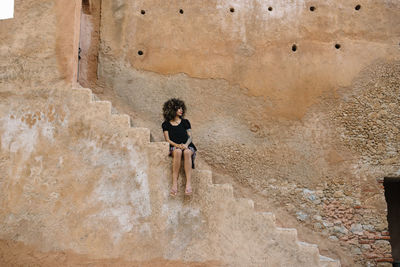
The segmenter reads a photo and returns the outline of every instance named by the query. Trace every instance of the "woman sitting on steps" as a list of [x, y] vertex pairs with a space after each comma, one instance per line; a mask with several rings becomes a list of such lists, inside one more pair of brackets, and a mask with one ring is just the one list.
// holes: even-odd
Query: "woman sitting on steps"
[[170, 144], [170, 154], [173, 158], [172, 177], [172, 187], [170, 193], [171, 196], [176, 196], [178, 191], [177, 187], [177, 183], [182, 157], [184, 158], [184, 167], [186, 178], [186, 184], [185, 195], [192, 195], [191, 178], [192, 168], [194, 168], [194, 160], [197, 150], [195, 146], [192, 142], [191, 126], [189, 120], [184, 119], [186, 108], [185, 103], [181, 100], [173, 97], [163, 104], [163, 115], [165, 120], [162, 124], [163, 131], [165, 140]]

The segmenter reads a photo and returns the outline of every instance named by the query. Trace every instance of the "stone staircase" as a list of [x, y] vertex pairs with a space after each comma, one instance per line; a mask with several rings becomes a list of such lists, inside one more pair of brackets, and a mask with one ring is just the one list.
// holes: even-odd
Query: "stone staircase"
[[169, 193], [171, 178], [171, 160], [168, 156], [168, 142], [150, 142], [150, 130], [145, 128], [131, 127], [130, 117], [116, 112], [108, 101], [98, 101], [88, 88], [66, 88], [37, 95], [33, 100], [23, 98], [11, 102], [2, 108], [3, 116], [0, 126], [4, 129], [1, 151], [0, 202], [0, 239], [24, 242], [45, 251], [67, 250], [99, 259], [121, 258], [125, 260], [138, 262], [156, 259], [177, 260], [187, 262], [214, 262], [213, 266], [339, 266], [339, 262], [319, 255], [318, 246], [298, 241], [297, 230], [276, 227], [274, 213], [255, 211], [253, 200], [235, 198], [231, 184], [213, 184], [210, 168], [199, 161], [193, 173], [193, 194], [190, 198], [183, 195], [184, 187], [181, 174], [178, 197], [170, 198]]
[[[193, 261], [217, 260], [229, 266], [324, 266], [329, 267], [340, 266], [340, 262], [320, 255], [317, 245], [309, 244], [298, 240], [297, 229], [280, 228], [275, 225], [275, 214], [268, 212], [258, 212], [254, 210], [254, 202], [250, 199], [234, 198], [232, 184], [212, 184], [212, 173], [207, 167], [193, 170], [193, 196], [189, 198], [183, 195], [184, 184], [180, 181], [180, 193], [177, 197], [172, 199], [168, 194], [170, 186], [170, 160], [167, 156], [168, 150], [168, 142], [150, 142], [150, 133], [148, 129], [131, 127], [129, 115], [113, 113], [111, 103], [107, 101], [96, 101], [90, 89], [76, 88], [71, 91], [73, 103], [90, 107], [85, 115], [85, 119], [90, 120], [97, 118], [105, 122], [104, 128], [123, 135], [135, 141], [136, 146], [146, 146], [149, 163], [148, 172], [149, 185], [158, 193], [152, 195], [152, 209], [165, 218], [154, 224], [159, 224], [163, 221], [161, 228], [165, 229], [167, 235], [161, 235], [168, 241], [162, 257], [170, 259], [177, 259]], [[111, 127], [107, 127], [108, 122]]]

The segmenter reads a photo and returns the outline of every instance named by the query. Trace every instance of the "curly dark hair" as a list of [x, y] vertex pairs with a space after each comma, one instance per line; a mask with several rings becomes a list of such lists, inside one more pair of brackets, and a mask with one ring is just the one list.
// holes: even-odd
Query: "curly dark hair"
[[177, 110], [180, 108], [182, 108], [182, 116], [181, 116], [183, 119], [186, 111], [186, 106], [184, 102], [178, 98], [172, 98], [170, 99], [164, 103], [163, 108], [163, 114], [164, 118], [166, 121], [170, 121], [174, 119], [176, 115]]

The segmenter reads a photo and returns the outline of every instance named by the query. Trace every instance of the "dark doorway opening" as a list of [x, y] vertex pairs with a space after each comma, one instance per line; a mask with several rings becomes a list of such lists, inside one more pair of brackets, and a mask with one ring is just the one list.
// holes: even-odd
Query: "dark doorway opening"
[[[385, 177], [384, 180], [385, 197], [386, 199], [388, 211], [387, 217], [389, 229], [390, 237], [390, 243], [392, 247], [392, 256], [394, 260], [394, 266], [400, 266], [400, 181], [400, 177]], [[398, 263], [399, 265], [395, 265]]]
[[88, 14], [92, 13], [90, 11], [90, 4], [89, 0], [82, 0], [82, 11], [84, 14]]
[[100, 30], [101, 8], [101, 0], [82, 0], [82, 4], [80, 24], [79, 50], [78, 75], [78, 83], [84, 87], [93, 89], [95, 88], [97, 81], [98, 56], [100, 39]]

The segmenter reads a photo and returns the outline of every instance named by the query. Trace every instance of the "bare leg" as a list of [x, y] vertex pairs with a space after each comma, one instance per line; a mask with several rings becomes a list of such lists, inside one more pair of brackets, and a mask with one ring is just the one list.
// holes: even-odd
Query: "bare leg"
[[184, 166], [186, 178], [186, 188], [185, 192], [187, 193], [191, 193], [192, 189], [191, 184], [192, 164], [192, 156], [193, 152], [189, 149], [185, 149], [184, 152]]
[[178, 178], [181, 161], [182, 154], [182, 150], [177, 148], [173, 150], [173, 161], [172, 180], [172, 190], [175, 192], [177, 192], [177, 180]]

